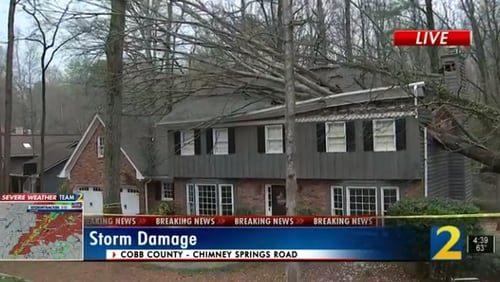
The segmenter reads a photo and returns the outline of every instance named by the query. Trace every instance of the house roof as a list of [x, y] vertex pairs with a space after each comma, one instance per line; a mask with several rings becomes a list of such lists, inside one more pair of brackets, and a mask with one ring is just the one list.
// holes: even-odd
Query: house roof
[[[417, 82], [406, 85], [400, 86], [389, 86], [353, 91], [300, 101], [296, 102], [296, 114], [314, 111], [325, 108], [356, 104], [377, 101], [383, 101], [407, 98], [416, 98], [425, 95], [422, 87], [426, 84], [423, 82]], [[261, 105], [256, 109], [224, 115], [219, 111], [216, 115], [195, 116], [188, 113], [183, 113], [183, 116], [168, 115], [157, 124], [164, 125], [174, 128], [184, 128], [190, 126], [198, 126], [215, 120], [220, 124], [247, 121], [253, 121], [283, 117], [285, 112], [285, 105], [270, 106], [269, 104], [266, 106]], [[218, 97], [218, 99], [201, 101], [199, 105], [203, 105], [207, 112], [224, 104], [226, 99], [230, 100], [230, 97]], [[184, 104], [183, 110], [186, 112], [191, 111], [189, 104]]]
[[[67, 142], [60, 142], [47, 145], [45, 151], [45, 155], [43, 167], [45, 172], [62, 163], [63, 162], [67, 161], [70, 157], [78, 142], [79, 141], [71, 141]], [[40, 162], [40, 156], [38, 156], [24, 163], [36, 163]]]
[[[40, 154], [41, 146], [40, 147], [41, 141], [40, 135], [11, 135], [11, 157], [31, 157], [36, 156]], [[80, 135], [76, 135], [46, 135], [45, 140], [46, 148], [52, 144], [61, 143], [75, 142], [79, 140]]]
[[[133, 167], [136, 173], [136, 178], [140, 180], [144, 179], [143, 174], [146, 168], [147, 163], [140, 149], [141, 142], [148, 138], [152, 139], [146, 135], [140, 134], [150, 127], [140, 121], [136, 118], [123, 118], [122, 121], [123, 125], [122, 132], [122, 145], [121, 150], [125, 157]], [[97, 128], [100, 125], [105, 127], [105, 124], [100, 116], [96, 114], [90, 123], [84, 134], [78, 143], [75, 149], [59, 175], [62, 178], [70, 178], [71, 171], [79, 157], [85, 148]]]
[[[15, 175], [23, 175], [23, 165], [26, 163], [38, 163], [40, 159], [40, 153], [41, 149], [40, 142], [40, 135], [12, 135], [11, 138], [11, 153], [10, 174]], [[45, 135], [45, 148], [44, 171], [48, 170], [68, 159], [73, 149], [80, 137], [79, 135]]]
[[207, 95], [197, 95], [189, 96], [173, 105], [172, 111], [160, 120], [159, 125], [165, 124], [169, 124], [173, 122], [200, 121], [204, 121], [219, 117], [223, 117], [240, 114], [271, 106], [271, 99], [258, 98], [242, 94], [231, 94]]

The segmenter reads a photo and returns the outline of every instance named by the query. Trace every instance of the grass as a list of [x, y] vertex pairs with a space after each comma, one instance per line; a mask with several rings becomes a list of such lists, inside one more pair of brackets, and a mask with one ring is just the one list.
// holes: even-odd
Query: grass
[[27, 281], [16, 277], [15, 277], [3, 274], [0, 274], [0, 281], [3, 282], [25, 282]]

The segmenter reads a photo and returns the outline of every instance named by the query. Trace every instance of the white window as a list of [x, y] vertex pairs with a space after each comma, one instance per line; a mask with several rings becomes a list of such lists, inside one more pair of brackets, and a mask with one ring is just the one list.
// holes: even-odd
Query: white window
[[186, 156], [191, 156], [195, 154], [195, 139], [194, 130], [187, 130], [185, 131], [181, 131], [180, 134], [181, 155]]
[[229, 147], [228, 134], [228, 129], [226, 128], [214, 128], [212, 132], [213, 132], [213, 154], [216, 155], [224, 155], [228, 154]]
[[219, 214], [225, 216], [229, 216], [234, 214], [234, 203], [233, 190], [233, 186], [228, 184], [223, 184], [219, 185]]
[[341, 186], [335, 186], [331, 187], [331, 207], [332, 211], [331, 214], [334, 215], [344, 215], [343, 194], [343, 187]]
[[399, 188], [397, 187], [382, 187], [382, 196], [381, 194], [382, 202], [382, 213], [385, 215], [390, 206], [398, 201], [399, 201]]
[[374, 187], [347, 187], [347, 215], [359, 216], [364, 215], [377, 215], [377, 189]]
[[173, 183], [166, 182], [162, 182], [161, 191], [161, 200], [164, 201], [173, 201], [174, 199], [174, 188]]
[[265, 139], [266, 153], [271, 154], [278, 154], [283, 153], [283, 129], [282, 125], [270, 125], [265, 127]]
[[395, 121], [392, 119], [384, 119], [382, 120], [373, 120], [373, 133], [374, 151], [396, 151], [396, 138]]
[[234, 215], [234, 200], [233, 185], [229, 184], [187, 184], [187, 210], [189, 215], [202, 215], [206, 216], [225, 215]]
[[98, 158], [102, 158], [104, 155], [104, 138], [100, 136], [98, 137], [97, 138], [97, 154]]
[[30, 143], [23, 143], [23, 147], [26, 149], [31, 149], [32, 147]]
[[326, 123], [325, 129], [326, 133], [326, 152], [346, 152], [346, 126], [345, 122], [332, 122], [330, 123]]

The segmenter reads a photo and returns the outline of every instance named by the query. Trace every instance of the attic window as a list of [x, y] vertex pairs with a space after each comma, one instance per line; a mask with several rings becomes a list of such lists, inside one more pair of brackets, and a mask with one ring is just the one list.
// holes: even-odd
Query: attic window
[[31, 149], [32, 147], [30, 143], [23, 143], [23, 147], [26, 149]]
[[456, 70], [455, 63], [453, 62], [445, 62], [443, 68], [444, 66], [444, 71], [447, 72], [451, 72]]

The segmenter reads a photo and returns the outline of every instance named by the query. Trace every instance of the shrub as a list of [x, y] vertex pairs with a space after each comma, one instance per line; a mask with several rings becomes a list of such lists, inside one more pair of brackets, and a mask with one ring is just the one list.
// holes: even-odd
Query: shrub
[[152, 213], [152, 214], [159, 215], [175, 215], [176, 213], [173, 203], [167, 202], [163, 202], [157, 206]]
[[[436, 198], [430, 199], [406, 199], [396, 203], [388, 210], [388, 215], [396, 216], [401, 215], [440, 215], [463, 214], [472, 214], [479, 213], [480, 209], [471, 203], [448, 199]], [[416, 242], [415, 246], [421, 254], [428, 255], [429, 247], [422, 246], [430, 246], [430, 241], [429, 232], [432, 226], [452, 225], [462, 227], [464, 243], [467, 235], [481, 235], [483, 232], [478, 218], [428, 218], [424, 219], [385, 219], [385, 225], [406, 226], [421, 234], [422, 241]], [[430, 262], [427, 275], [441, 278], [453, 276], [478, 276], [480, 272], [483, 275], [487, 273], [498, 273], [499, 269], [500, 259], [491, 257], [486, 259], [487, 255], [467, 255], [465, 259], [459, 262]], [[484, 262], [488, 259], [488, 263]]]
[[300, 216], [311, 216], [318, 215], [319, 213], [312, 209], [308, 208], [299, 208], [296, 210], [296, 214]]
[[254, 210], [250, 208], [244, 207], [240, 207], [242, 208], [237, 208], [235, 212], [235, 215], [241, 216], [245, 216], [254, 215], [256, 214]]

